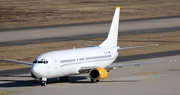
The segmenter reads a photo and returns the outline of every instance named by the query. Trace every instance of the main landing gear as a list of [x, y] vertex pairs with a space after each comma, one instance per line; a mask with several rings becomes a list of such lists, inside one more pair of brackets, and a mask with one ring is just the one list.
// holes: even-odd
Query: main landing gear
[[99, 80], [97, 80], [91, 79], [91, 82], [99, 82]]
[[[60, 77], [58, 78], [60, 82], [68, 82], [68, 78], [69, 80], [68, 76], [63, 76], [65, 77]], [[43, 77], [41, 79], [41, 86], [46, 86], [46, 84], [47, 78]]]

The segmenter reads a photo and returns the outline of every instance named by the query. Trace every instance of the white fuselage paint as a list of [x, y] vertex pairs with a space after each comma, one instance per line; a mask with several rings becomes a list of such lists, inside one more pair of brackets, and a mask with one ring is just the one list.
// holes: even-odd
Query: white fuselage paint
[[103, 67], [103, 68], [113, 63], [113, 61], [117, 58], [118, 54], [117, 49], [119, 47], [90, 47], [88, 48], [82, 48], [66, 50], [54, 51], [42, 54], [35, 59], [38, 61], [45, 60], [49, 62], [47, 63], [33, 63], [31, 71], [37, 78], [45, 77], [46, 78], [50, 78], [66, 76], [70, 75], [79, 74], [79, 72], [78, 72], [81, 67], [90, 67], [88, 66], [97, 67]]

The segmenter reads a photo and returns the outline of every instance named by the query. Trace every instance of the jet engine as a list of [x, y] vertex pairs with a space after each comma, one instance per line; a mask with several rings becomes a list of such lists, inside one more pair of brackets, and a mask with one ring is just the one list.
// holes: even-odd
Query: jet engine
[[108, 74], [107, 70], [103, 68], [97, 67], [98, 68], [93, 68], [90, 72], [89, 74], [90, 78], [96, 80], [105, 79], [108, 75]]

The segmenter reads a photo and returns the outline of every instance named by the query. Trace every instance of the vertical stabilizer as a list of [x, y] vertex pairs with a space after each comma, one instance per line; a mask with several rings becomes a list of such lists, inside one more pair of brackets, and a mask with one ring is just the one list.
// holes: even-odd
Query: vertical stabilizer
[[98, 46], [102, 47], [110, 47], [117, 46], [118, 34], [119, 21], [120, 13], [120, 6], [117, 6], [115, 11], [113, 19], [111, 25], [107, 39]]

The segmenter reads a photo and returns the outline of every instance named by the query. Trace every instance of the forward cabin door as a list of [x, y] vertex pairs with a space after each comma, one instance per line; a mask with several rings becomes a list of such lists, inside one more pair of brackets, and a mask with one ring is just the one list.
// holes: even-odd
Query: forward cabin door
[[52, 56], [54, 63], [53, 61], [54, 67], [54, 69], [58, 69], [58, 64], [59, 62], [55, 56]]

